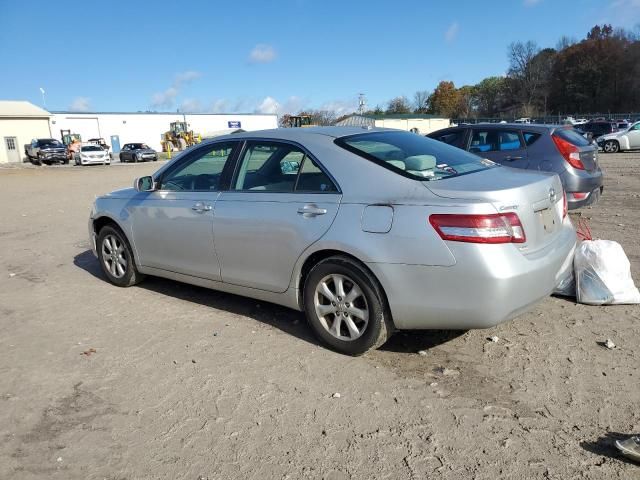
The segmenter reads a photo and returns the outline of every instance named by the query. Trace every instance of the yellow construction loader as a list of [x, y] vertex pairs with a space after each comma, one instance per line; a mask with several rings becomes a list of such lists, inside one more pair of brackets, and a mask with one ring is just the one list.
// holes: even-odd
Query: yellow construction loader
[[162, 143], [163, 151], [167, 152], [170, 151], [181, 151], [191, 146], [201, 142], [202, 138], [200, 134], [196, 134], [192, 131], [188, 130], [188, 126], [186, 122], [171, 122], [169, 131], [162, 134]]

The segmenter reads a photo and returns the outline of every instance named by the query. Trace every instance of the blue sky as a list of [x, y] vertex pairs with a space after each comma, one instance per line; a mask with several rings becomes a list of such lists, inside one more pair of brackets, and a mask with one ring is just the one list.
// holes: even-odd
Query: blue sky
[[460, 0], [447, 2], [402, 0], [337, 1], [325, 0], [144, 2], [128, 1], [29, 1], [3, 0], [0, 21], [0, 52], [4, 69], [0, 79], [0, 99], [23, 99], [42, 106], [40, 87], [45, 89], [48, 110], [103, 111], [176, 111], [249, 112], [285, 113], [307, 107], [336, 109], [340, 113], [356, 108], [358, 93], [365, 92], [368, 106], [383, 105], [391, 98], [400, 94], [411, 98], [416, 90], [432, 90], [440, 80], [453, 80], [457, 86], [476, 83], [487, 76], [504, 74], [507, 68], [507, 47], [510, 42], [532, 40], [542, 47], [553, 47], [562, 35], [583, 38], [592, 25], [605, 22], [631, 29], [640, 23], [640, 0]]

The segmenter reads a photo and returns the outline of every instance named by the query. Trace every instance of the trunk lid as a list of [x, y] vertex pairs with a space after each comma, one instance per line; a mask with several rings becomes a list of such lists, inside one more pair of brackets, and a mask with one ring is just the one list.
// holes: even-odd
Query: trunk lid
[[497, 213], [514, 212], [518, 215], [524, 229], [526, 237], [525, 243], [517, 245], [521, 250], [533, 252], [552, 243], [560, 231], [563, 219], [563, 188], [559, 177], [555, 174], [543, 172], [536, 172], [506, 167], [498, 167], [457, 177], [453, 177], [437, 181], [422, 182], [433, 194], [445, 198], [488, 202], [495, 208]]

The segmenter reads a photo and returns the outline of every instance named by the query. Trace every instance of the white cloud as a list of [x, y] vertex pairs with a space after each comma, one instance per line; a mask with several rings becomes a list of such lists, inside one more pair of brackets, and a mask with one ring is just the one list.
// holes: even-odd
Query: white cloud
[[87, 112], [91, 110], [90, 102], [90, 98], [84, 97], [76, 97], [69, 106], [68, 110], [75, 112]]
[[196, 99], [186, 99], [181, 102], [180, 109], [181, 112], [192, 113], [198, 113], [203, 112], [203, 107], [200, 101]]
[[265, 44], [257, 44], [251, 51], [249, 55], [249, 63], [269, 63], [275, 60], [277, 55], [275, 49], [271, 45]]
[[162, 92], [156, 92], [152, 97], [151, 104], [151, 108], [156, 109], [171, 109], [175, 104], [176, 98], [183, 87], [202, 76], [200, 72], [190, 70], [182, 72], [176, 74], [171, 86]]
[[350, 114], [358, 110], [358, 101], [354, 99], [355, 100], [334, 100], [326, 102], [320, 106], [319, 110], [325, 110], [334, 112], [338, 117], [343, 115]]
[[446, 42], [449, 43], [453, 42], [457, 36], [457, 35], [459, 31], [459, 25], [458, 23], [454, 21], [447, 29], [444, 36]]
[[537, 5], [542, 0], [523, 0], [523, 3], [525, 7], [531, 7]]
[[281, 104], [277, 100], [270, 96], [266, 96], [255, 109], [255, 113], [271, 114], [275, 114], [281, 111]]

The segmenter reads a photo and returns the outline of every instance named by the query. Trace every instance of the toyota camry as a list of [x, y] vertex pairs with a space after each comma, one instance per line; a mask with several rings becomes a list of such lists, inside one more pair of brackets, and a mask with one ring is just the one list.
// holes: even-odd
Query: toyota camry
[[443, 143], [404, 131], [339, 127], [310, 127], [248, 132], [219, 137], [194, 146], [149, 176], [136, 179], [132, 187], [97, 197], [89, 219], [89, 235], [105, 276], [114, 286], [129, 287], [143, 280], [145, 275], [153, 275], [284, 305], [305, 312], [310, 327], [324, 344], [342, 353], [357, 355], [383, 344], [395, 330], [487, 328], [517, 316], [545, 297], [570, 274], [576, 240], [561, 182], [557, 174], [511, 169]]

